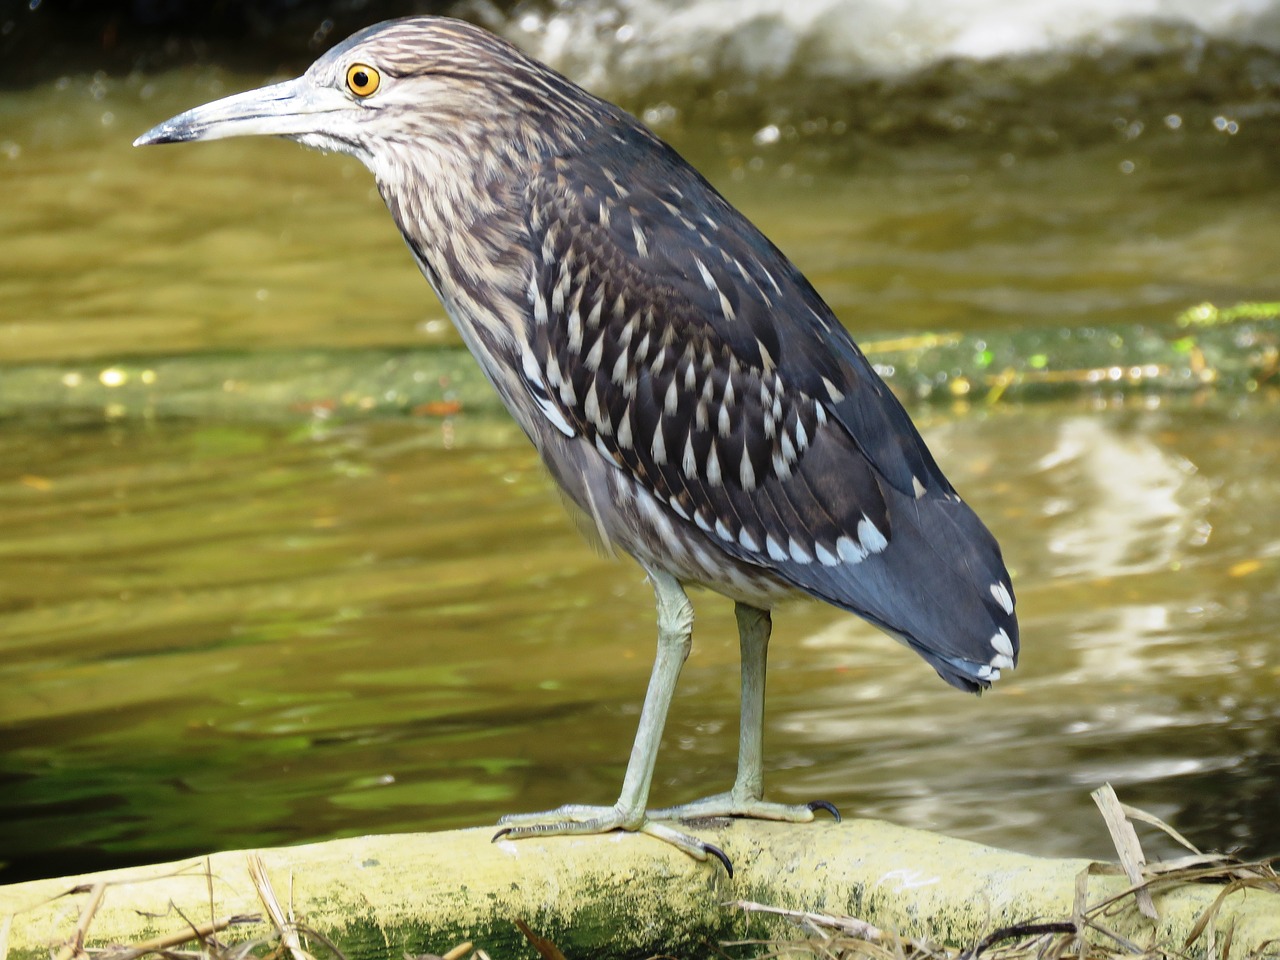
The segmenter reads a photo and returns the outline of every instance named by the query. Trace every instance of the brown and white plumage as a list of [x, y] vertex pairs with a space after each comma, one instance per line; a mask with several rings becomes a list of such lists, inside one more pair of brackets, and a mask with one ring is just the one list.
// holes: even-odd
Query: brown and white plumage
[[[1012, 647], [1017, 627], [1003, 600], [1009, 584], [995, 542], [950, 487], [902, 409], [813, 289], [785, 258], [670, 149], [647, 142], [639, 149], [609, 137], [548, 161], [529, 186], [528, 234], [534, 241], [527, 334], [539, 363], [521, 374], [556, 426], [594, 448], [583, 456], [606, 461], [673, 515], [682, 538], [770, 573], [793, 587], [850, 609], [905, 638], [950, 681], [969, 688], [985, 685], [1012, 656], [991, 644], [1002, 629]], [[628, 549], [661, 564], [666, 544], [638, 544], [625, 528], [604, 530]], [[712, 570], [691, 577], [746, 602], [761, 602]], [[615, 168], [628, 171], [622, 188]]]
[[[160, 142], [266, 132], [357, 156], [368, 165], [411, 251], [484, 370], [567, 494], [604, 540], [637, 557], [656, 581], [662, 636], [688, 652], [680, 583], [701, 583], [739, 602], [744, 654], [744, 764], [758, 766], [758, 741], [748, 744], [747, 699], [762, 699], [766, 627], [742, 611], [766, 611], [787, 593], [809, 594], [856, 613], [905, 641], [954, 686], [979, 691], [1017, 661], [1018, 639], [1012, 588], [995, 540], [948, 483], [904, 411], [815, 290], [779, 250], [674, 151], [634, 119], [483, 30], [451, 19], [416, 18], [372, 27], [328, 52], [298, 80], [219, 101], [163, 123], [138, 142]], [[661, 832], [642, 816], [656, 743], [675, 676], [661, 654], [651, 690], [656, 719], [642, 721], [618, 817], [583, 815], [591, 823]], [[784, 813], [759, 800], [758, 769], [739, 776], [728, 812]], [[560, 823], [515, 832], [566, 832]]]

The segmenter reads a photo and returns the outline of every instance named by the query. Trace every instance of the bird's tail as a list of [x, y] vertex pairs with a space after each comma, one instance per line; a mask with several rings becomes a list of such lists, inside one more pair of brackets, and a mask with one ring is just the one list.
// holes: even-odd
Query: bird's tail
[[938, 491], [915, 499], [882, 483], [891, 526], [884, 547], [856, 563], [832, 567], [794, 567], [787, 571], [800, 585], [874, 623], [918, 652], [949, 683], [963, 690], [979, 693], [1018, 662], [1019, 636], [1012, 585], [997, 542], [971, 508], [954, 493]]

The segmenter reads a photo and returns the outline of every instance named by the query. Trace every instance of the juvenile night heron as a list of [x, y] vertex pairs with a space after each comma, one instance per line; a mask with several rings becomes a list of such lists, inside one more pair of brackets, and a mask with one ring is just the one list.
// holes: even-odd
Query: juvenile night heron
[[[819, 295], [788, 259], [671, 148], [635, 120], [502, 40], [465, 22], [422, 16], [369, 27], [328, 52], [297, 79], [226, 98], [183, 113], [141, 136], [137, 145], [263, 134], [282, 136], [316, 149], [352, 154], [368, 166], [415, 259], [495, 388], [593, 534], [639, 560], [657, 592], [658, 650], [620, 797], [612, 807], [575, 806], [503, 819], [506, 837], [632, 830], [657, 836], [702, 859], [722, 852], [672, 825], [693, 816], [742, 816], [805, 822], [830, 803], [783, 805], [762, 798], [762, 720], [771, 606], [788, 595], [809, 594], [861, 616], [915, 649], [950, 685], [977, 693], [1017, 663], [1018, 639], [1012, 587], [996, 541], [945, 478], [908, 417]], [[690, 649], [693, 615], [684, 585], [704, 585], [735, 601], [743, 667], [738, 773], [732, 790], [674, 808], [645, 812], [658, 746], [679, 673]]]

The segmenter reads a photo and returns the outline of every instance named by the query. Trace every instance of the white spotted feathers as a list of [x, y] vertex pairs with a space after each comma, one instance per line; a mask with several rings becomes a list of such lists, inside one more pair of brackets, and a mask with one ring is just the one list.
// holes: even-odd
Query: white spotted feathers
[[[829, 429], [824, 397], [789, 386], [774, 357], [785, 349], [774, 338], [762, 339], [747, 331], [745, 352], [720, 330], [738, 324], [736, 308], [744, 276], [752, 281], [752, 299], [761, 300], [765, 289], [777, 289], [757, 262], [750, 269], [739, 259], [716, 254], [705, 224], [675, 216], [676, 229], [706, 252], [690, 256], [684, 265], [686, 289], [657, 300], [643, 285], [646, 261], [666, 254], [663, 231], [646, 218], [631, 197], [615, 196], [607, 216], [613, 177], [605, 167], [598, 206], [568, 210], [553, 198], [539, 220], [563, 224], [544, 238], [528, 289], [534, 336], [528, 354], [540, 357], [540, 370], [526, 376], [534, 390], [540, 382], [556, 392], [564, 418], [661, 501], [732, 552], [789, 564], [834, 566], [857, 563], [887, 546], [882, 499], [874, 484], [866, 484], [866, 503], [820, 500], [813, 489], [830, 481], [798, 474], [814, 443]], [[617, 239], [634, 259], [590, 264], [591, 254], [608, 248], [598, 233]], [[703, 307], [715, 312], [716, 324], [705, 322]], [[665, 221], [671, 223], [670, 204], [664, 205]]]
[[[855, 611], [907, 641], [950, 682], [969, 690], [986, 687], [1017, 660], [1017, 629], [1008, 577], [992, 538], [947, 482], [902, 409], [815, 292], [777, 250], [664, 145], [650, 138], [630, 154], [618, 138], [579, 156], [552, 156], [526, 187], [528, 248], [520, 370], [537, 407], [559, 434], [580, 437], [646, 494], [642, 515], [655, 536], [682, 537], [681, 552], [705, 555], [709, 540], [728, 556], [768, 570], [804, 591]], [[677, 547], [657, 542], [643, 545], [645, 555], [657, 559]], [[670, 521], [652, 522], [653, 510], [670, 510]]]

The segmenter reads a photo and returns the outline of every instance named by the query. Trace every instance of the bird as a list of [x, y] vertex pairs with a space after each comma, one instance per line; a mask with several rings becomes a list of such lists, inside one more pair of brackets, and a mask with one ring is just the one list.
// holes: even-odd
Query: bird
[[[608, 549], [633, 556], [652, 583], [657, 605], [657, 651], [620, 794], [614, 805], [579, 805], [503, 817], [494, 839], [632, 831], [662, 839], [701, 861], [712, 856], [734, 869], [722, 849], [690, 833], [690, 818], [743, 817], [807, 823], [831, 803], [778, 804], [763, 797], [763, 730], [766, 662], [774, 606], [789, 597], [808, 596], [857, 615], [910, 647], [953, 687], [978, 694], [1017, 663], [1020, 644], [1012, 583], [997, 541], [947, 480], [907, 413], [814, 287], [776, 246], [669, 145], [635, 118], [485, 29], [448, 17], [410, 17], [369, 26], [323, 54], [300, 77], [216, 100], [162, 122], [135, 140], [137, 146], [266, 134], [359, 159], [368, 169], [410, 252], [492, 386], [529, 439], [584, 530]], [[742, 656], [737, 777], [727, 791], [662, 810], [646, 809], [659, 746], [678, 677], [692, 644], [691, 585], [734, 601]]]

